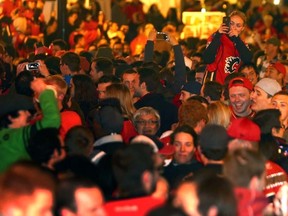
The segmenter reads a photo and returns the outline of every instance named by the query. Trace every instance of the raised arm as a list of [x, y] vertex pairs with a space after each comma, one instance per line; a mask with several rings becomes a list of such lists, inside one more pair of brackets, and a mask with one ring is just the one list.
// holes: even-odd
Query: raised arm
[[175, 74], [174, 78], [173, 89], [174, 93], [179, 93], [182, 86], [186, 81], [186, 68], [185, 64], [184, 57], [181, 47], [179, 44], [177, 39], [173, 36], [168, 33], [169, 41], [173, 48], [175, 61]]
[[154, 30], [150, 31], [148, 36], [144, 51], [144, 62], [153, 62], [154, 43], [155, 39], [156, 39], [156, 35], [157, 33], [155, 29], [152, 29]]
[[43, 128], [52, 127], [59, 128], [60, 124], [60, 115], [59, 110], [57, 104], [55, 92], [57, 92], [51, 88], [52, 87], [45, 83], [43, 79], [37, 78], [39, 79], [35, 79], [31, 84], [31, 88], [35, 93], [36, 97], [39, 96], [38, 98], [40, 103], [41, 111], [42, 109], [43, 118], [35, 124], [38, 130]]
[[221, 43], [220, 38], [221, 40], [221, 33], [219, 33], [218, 31], [211, 36], [212, 38], [211, 42], [208, 43], [206, 49], [203, 51], [202, 56], [204, 63], [209, 64], [213, 63], [215, 60], [217, 53], [219, 47]]

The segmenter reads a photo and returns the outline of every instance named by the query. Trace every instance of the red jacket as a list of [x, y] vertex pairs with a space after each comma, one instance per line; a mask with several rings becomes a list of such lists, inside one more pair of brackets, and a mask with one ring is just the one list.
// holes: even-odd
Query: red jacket
[[154, 208], [155, 208], [164, 204], [164, 200], [150, 196], [146, 196], [144, 197], [134, 198], [121, 200], [119, 201], [114, 201], [106, 203], [104, 206], [107, 216], [135, 216], [135, 215], [139, 216], [143, 216], [147, 215], [148, 212]]
[[[212, 72], [216, 72], [216, 81], [222, 84], [223, 84], [226, 77], [228, 75], [231, 73], [237, 72], [240, 66], [241, 59], [238, 51], [236, 48], [234, 43], [224, 34], [221, 37], [221, 44], [217, 52], [217, 54], [214, 62], [210, 64], [207, 65], [207, 71]], [[212, 35], [208, 40], [208, 43], [212, 41], [213, 37]]]
[[258, 191], [254, 191], [247, 188], [241, 188], [239, 187], [234, 190], [236, 196], [237, 202], [238, 216], [262, 216], [265, 208], [268, 205], [268, 201], [264, 194], [264, 193]]

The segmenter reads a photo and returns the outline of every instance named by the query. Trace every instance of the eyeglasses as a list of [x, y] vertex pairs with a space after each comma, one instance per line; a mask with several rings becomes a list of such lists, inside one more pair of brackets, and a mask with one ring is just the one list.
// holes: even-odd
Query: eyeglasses
[[143, 126], [147, 124], [148, 125], [154, 125], [158, 124], [158, 121], [152, 120], [145, 121], [143, 120], [138, 120], [140, 121], [136, 121], [136, 124], [142, 125]]

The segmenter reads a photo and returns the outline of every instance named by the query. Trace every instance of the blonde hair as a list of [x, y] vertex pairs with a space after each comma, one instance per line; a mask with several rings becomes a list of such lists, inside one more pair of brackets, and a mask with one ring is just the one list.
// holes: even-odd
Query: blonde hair
[[232, 13], [228, 16], [230, 17], [235, 16], [239, 16], [243, 21], [243, 26], [245, 26], [247, 20], [246, 16], [243, 12], [239, 11], [235, 10], [237, 11], [230, 12]]
[[112, 84], [106, 88], [106, 98], [117, 98], [120, 102], [121, 107], [123, 114], [123, 116], [131, 120], [133, 119], [133, 115], [136, 110], [133, 104], [130, 92], [127, 86], [123, 84], [117, 83], [113, 83], [115, 84]]
[[228, 105], [225, 104], [220, 101], [217, 101], [217, 102], [209, 104], [208, 109], [207, 107], [208, 115], [208, 124], [215, 124], [220, 125], [226, 128], [229, 126], [230, 122], [231, 115], [231, 111]]
[[62, 95], [60, 94], [66, 95], [68, 87], [68, 86], [64, 79], [61, 75], [53, 75], [51, 76], [50, 76], [45, 79], [45, 83], [48, 85], [51, 85], [55, 87], [58, 95]]

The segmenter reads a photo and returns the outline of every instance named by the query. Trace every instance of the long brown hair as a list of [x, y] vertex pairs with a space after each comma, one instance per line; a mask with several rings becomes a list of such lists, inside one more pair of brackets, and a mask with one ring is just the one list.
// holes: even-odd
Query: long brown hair
[[115, 84], [112, 84], [106, 88], [106, 98], [115, 98], [119, 99], [121, 105], [122, 113], [123, 111], [123, 116], [131, 120], [132, 120], [133, 116], [133, 115], [136, 110], [133, 104], [130, 92], [127, 86], [123, 84], [117, 83], [113, 83]]

